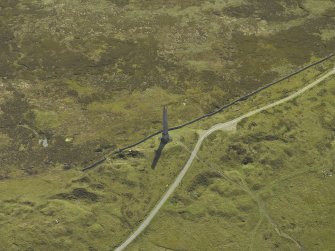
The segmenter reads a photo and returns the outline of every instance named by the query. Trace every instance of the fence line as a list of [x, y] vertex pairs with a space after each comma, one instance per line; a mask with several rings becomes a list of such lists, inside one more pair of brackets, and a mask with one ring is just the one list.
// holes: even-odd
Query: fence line
[[[331, 54], [317, 61], [300, 68], [293, 72], [259, 88], [243, 96], [236, 99], [212, 112], [203, 115], [183, 124], [170, 128], [169, 127], [169, 131], [177, 130], [199, 121], [206, 118], [210, 117], [242, 101], [246, 100], [250, 97], [274, 85], [290, 78], [304, 71], [325, 61], [335, 56], [335, 53], [331, 53]], [[119, 149], [112, 152], [108, 154], [104, 157], [89, 165], [82, 169], [82, 172], [93, 168], [107, 160], [107, 155], [111, 155], [119, 153], [143, 143], [153, 137], [158, 135], [158, 134], [162, 133], [162, 129], [146, 137], [139, 141]]]

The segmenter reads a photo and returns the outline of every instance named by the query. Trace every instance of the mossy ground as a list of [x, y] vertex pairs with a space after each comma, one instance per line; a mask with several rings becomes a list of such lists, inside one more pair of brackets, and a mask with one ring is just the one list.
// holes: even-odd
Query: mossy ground
[[[330, 67], [333, 61], [308, 71], [213, 118], [173, 133], [174, 141], [167, 146], [156, 170], [149, 169], [159, 139], [152, 139], [131, 152], [109, 159], [106, 164], [84, 175], [79, 169], [104, 154], [103, 149], [121, 147], [161, 128], [161, 106], [168, 104], [170, 125], [176, 125], [209, 111], [233, 98], [258, 87], [304, 64], [324, 56], [335, 50], [335, 7], [333, 1], [324, 1], [318, 5], [315, 0], [279, 1], [269, 4], [266, 0], [240, 1], [124, 1], [120, 0], [90, 1], [46, 0], [40, 1], [6, 0], [0, 2], [0, 192], [0, 250], [107, 250], [119, 244], [138, 224], [153, 206], [183, 165], [189, 154], [186, 148], [191, 149], [197, 139], [197, 132], [219, 122], [225, 121], [257, 106], [268, 103], [302, 86]], [[220, 147], [212, 142], [221, 142], [221, 133], [203, 146], [202, 158], [206, 159], [213, 150], [212, 159], [207, 161], [219, 168], [220, 163], [227, 164], [227, 171], [234, 168], [250, 187], [259, 187], [256, 194], [263, 199], [273, 220], [311, 250], [333, 247], [329, 235], [328, 225], [320, 221], [323, 231], [311, 225], [316, 213], [325, 212], [322, 219], [329, 219], [331, 199], [327, 193], [330, 188], [332, 155], [325, 155], [335, 144], [330, 141], [333, 130], [332, 81], [318, 94], [310, 92], [310, 100], [302, 99], [303, 105], [293, 102], [239, 125], [238, 133], [226, 136]], [[188, 175], [185, 184], [145, 235], [134, 244], [133, 249], [156, 250], [163, 247], [189, 250], [245, 248], [250, 239], [248, 232], [258, 220], [258, 207], [245, 193], [218, 178], [199, 162]], [[263, 219], [254, 233], [253, 250], [276, 248], [280, 250], [292, 249], [292, 245], [276, 235]], [[294, 200], [299, 200], [312, 192], [303, 184], [312, 184], [315, 197], [304, 204], [307, 214], [297, 213], [297, 206], [284, 214], [280, 213]], [[289, 176], [293, 168], [305, 174], [292, 185]], [[298, 167], [299, 163], [304, 166], [316, 166], [314, 173]], [[325, 194], [317, 205], [312, 202], [321, 191]], [[325, 179], [319, 178], [317, 167], [323, 168]], [[305, 133], [313, 126], [320, 126], [310, 134]], [[296, 191], [283, 192], [290, 184]], [[47, 139], [48, 147], [43, 147], [41, 140]], [[157, 231], [158, 221], [165, 233]], [[293, 156], [292, 163], [287, 161], [289, 153]], [[290, 136], [297, 138], [305, 140], [295, 142]], [[223, 156], [216, 152], [214, 148], [221, 149]], [[301, 119], [294, 113], [305, 114]], [[295, 228], [284, 225], [295, 223]], [[191, 238], [181, 233], [186, 230]], [[203, 226], [209, 230], [203, 233]]]

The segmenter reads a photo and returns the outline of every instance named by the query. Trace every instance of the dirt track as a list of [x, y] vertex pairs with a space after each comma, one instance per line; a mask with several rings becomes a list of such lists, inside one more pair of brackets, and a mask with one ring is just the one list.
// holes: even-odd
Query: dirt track
[[190, 157], [184, 167], [157, 204], [156, 205], [142, 222], [135, 232], [130, 235], [120, 246], [115, 249], [115, 251], [122, 251], [140, 235], [150, 223], [159, 211], [164, 204], [179, 185], [186, 173], [190, 167], [198, 152], [204, 140], [211, 134], [216, 131], [221, 130], [229, 130], [236, 127], [237, 123], [243, 119], [254, 115], [273, 107], [289, 101], [293, 99], [322, 82], [324, 80], [335, 73], [335, 68], [312, 83], [299, 90], [285, 98], [281, 99], [277, 101], [247, 113], [237, 118], [232, 120], [225, 123], [220, 123], [215, 125], [203, 133], [198, 140], [192, 152]]

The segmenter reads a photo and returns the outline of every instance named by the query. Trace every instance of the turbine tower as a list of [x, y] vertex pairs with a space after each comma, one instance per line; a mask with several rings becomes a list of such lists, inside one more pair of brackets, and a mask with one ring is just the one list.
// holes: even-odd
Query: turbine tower
[[168, 107], [164, 106], [163, 111], [163, 126], [161, 142], [165, 144], [167, 144], [171, 139], [168, 132], [168, 119], [167, 108]]

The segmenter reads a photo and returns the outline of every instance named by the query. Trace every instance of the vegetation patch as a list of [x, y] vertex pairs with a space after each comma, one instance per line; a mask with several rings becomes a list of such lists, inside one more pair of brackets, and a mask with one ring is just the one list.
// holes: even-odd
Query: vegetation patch
[[[154, 171], [150, 167], [159, 144], [158, 136], [128, 151], [108, 157], [105, 162], [84, 175], [80, 170], [112, 151], [123, 147], [161, 129], [161, 116], [163, 104], [169, 108], [169, 126], [173, 127], [216, 109], [226, 103], [300, 67], [324, 57], [335, 50], [334, 29], [334, 1], [296, 0], [280, 0], [270, 3], [266, 0], [238, 1], [162, 0], [130, 1], [126, 0], [84, 1], [46, 0], [42, 1], [4, 0], [0, 3], [0, 209], [0, 250], [110, 250], [120, 244], [138, 225], [155, 205], [185, 164], [201, 132], [217, 123], [222, 123], [263, 105], [283, 97], [313, 81], [322, 73], [334, 67], [333, 59], [310, 69], [210, 118], [171, 133], [173, 140], [165, 147]], [[305, 249], [333, 250], [331, 216], [334, 151], [334, 80], [329, 79], [302, 97], [238, 123], [236, 131], [215, 133], [205, 141], [192, 167], [175, 194], [146, 231], [129, 250], [157, 250], [161, 249], [184, 250], [292, 250], [297, 246], [284, 237], [284, 232], [303, 245]]]
[[58, 194], [52, 197], [54, 199], [74, 200], [81, 199], [87, 200], [92, 202], [96, 202], [97, 201], [99, 197], [94, 193], [88, 191], [84, 188], [75, 188], [69, 193], [64, 193]]

